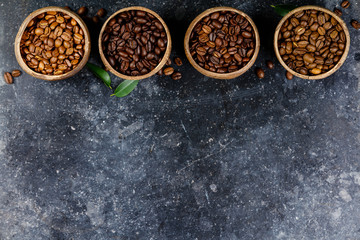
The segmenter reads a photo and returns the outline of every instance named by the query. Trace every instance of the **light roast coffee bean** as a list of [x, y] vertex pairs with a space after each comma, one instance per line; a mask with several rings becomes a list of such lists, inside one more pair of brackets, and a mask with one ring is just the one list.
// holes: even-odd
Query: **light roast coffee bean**
[[288, 71], [286, 71], [286, 77], [288, 80], [292, 80], [293, 78], [293, 74], [292, 74]]
[[254, 55], [255, 49], [255, 34], [251, 25], [247, 19], [237, 13], [229, 11], [219, 11], [221, 12], [216, 12], [202, 18], [194, 27], [190, 36], [189, 46], [191, 55], [197, 64], [208, 71], [220, 73], [227, 73], [237, 71], [246, 65]]
[[31, 20], [24, 32], [20, 42], [20, 51], [23, 58], [27, 65], [36, 72], [48, 75], [59, 75], [70, 71], [77, 67], [84, 55], [85, 36], [83, 31], [77, 21], [70, 16], [61, 12], [49, 11], [50, 12], [43, 13]]
[[149, 13], [142, 11], [133, 10], [120, 13], [109, 21], [102, 36], [102, 49], [106, 58], [111, 66], [117, 71], [125, 75], [134, 76], [144, 75], [150, 72], [159, 64], [165, 53], [167, 45], [167, 36], [164, 27], [156, 17]]
[[280, 30], [278, 37], [278, 46], [280, 55], [289, 68], [303, 75], [316, 75], [324, 73], [333, 68], [338, 62], [343, 54], [346, 43], [346, 36], [343, 29], [336, 19], [332, 17], [328, 14], [321, 11], [313, 10], [304, 10], [296, 13], [284, 22]]

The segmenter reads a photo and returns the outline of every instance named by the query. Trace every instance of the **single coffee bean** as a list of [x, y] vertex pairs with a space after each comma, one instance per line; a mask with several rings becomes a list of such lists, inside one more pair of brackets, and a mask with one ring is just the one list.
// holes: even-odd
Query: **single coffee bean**
[[92, 19], [93, 23], [98, 24], [100, 21], [99, 17], [97, 16], [93, 16]]
[[174, 59], [174, 63], [178, 66], [182, 66], [183, 65], [182, 61], [179, 57], [175, 57]]
[[274, 69], [274, 64], [271, 60], [267, 60], [266, 63], [267, 67], [270, 69]]
[[9, 72], [5, 72], [4, 75], [4, 81], [8, 84], [12, 84], [13, 83], [13, 79], [10, 73]]
[[17, 70], [13, 70], [11, 73], [12, 77], [17, 77], [21, 75], [21, 71], [16, 69]]
[[167, 67], [163, 69], [163, 70], [164, 75], [168, 75], [166, 76], [171, 75], [174, 73], [174, 68], [170, 67]]
[[174, 72], [171, 76], [172, 79], [175, 80], [180, 80], [182, 78], [182, 74], [179, 72]]
[[256, 68], [255, 70], [257, 77], [261, 79], [264, 78], [265, 75], [264, 70], [260, 68]]
[[86, 15], [88, 11], [87, 7], [83, 6], [79, 8], [77, 12], [79, 15], [85, 16]]
[[107, 12], [106, 11], [104, 8], [102, 8], [97, 11], [97, 16], [101, 17], [101, 18], [105, 17]]
[[342, 15], [342, 11], [340, 9], [336, 8], [335, 7], [333, 11], [337, 16], [341, 17]]
[[170, 58], [168, 58], [166, 62], [166, 65], [169, 66], [173, 63], [172, 62]]
[[341, 7], [346, 9], [347, 8], [350, 6], [350, 2], [346, 0], [345, 0], [341, 3]]
[[286, 77], [288, 80], [292, 80], [293, 78], [293, 74], [292, 74], [288, 71], [286, 71]]
[[356, 20], [351, 20], [351, 26], [357, 30], [360, 29], [360, 23]]

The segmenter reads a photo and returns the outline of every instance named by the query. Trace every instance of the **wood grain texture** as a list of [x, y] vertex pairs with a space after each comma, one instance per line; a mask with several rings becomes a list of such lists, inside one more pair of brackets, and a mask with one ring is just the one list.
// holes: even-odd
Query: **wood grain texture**
[[[123, 79], [130, 80], [140, 80], [148, 78], [154, 75], [163, 68], [163, 67], [170, 56], [171, 52], [172, 42], [170, 32], [164, 20], [155, 12], [147, 8], [139, 6], [132, 6], [134, 7], [129, 7], [121, 9], [110, 16], [103, 25], [99, 35], [98, 42], [99, 51], [101, 59], [106, 68], [112, 73], [118, 77]], [[167, 45], [166, 50], [162, 59], [155, 69], [144, 75], [134, 76], [125, 75], [115, 70], [109, 63], [106, 58], [102, 49], [102, 36], [109, 21], [120, 13], [123, 12], [130, 11], [132, 10], [136, 10], [143, 11], [149, 13], [153, 15], [160, 21], [164, 28], [167, 36]]]
[[[185, 35], [184, 44], [185, 53], [187, 58], [193, 67], [202, 74], [211, 78], [220, 79], [232, 79], [237, 77], [245, 73], [255, 62], [259, 52], [260, 46], [260, 39], [257, 27], [253, 21], [248, 15], [241, 11], [237, 9], [229, 7], [217, 7], [208, 9], [197, 16], [190, 24]], [[219, 11], [230, 11], [235, 12], [240, 15], [246, 18], [254, 29], [255, 37], [255, 50], [253, 55], [247, 65], [237, 71], [229, 73], [217, 73], [209, 71], [205, 69], [198, 65], [191, 55], [190, 50], [189, 42], [191, 33], [196, 24], [203, 18], [208, 15], [214, 12], [218, 12]]]
[[[34, 77], [40, 79], [50, 81], [62, 80], [70, 77], [74, 75], [80, 71], [84, 67], [88, 60], [90, 55], [91, 47], [90, 35], [87, 27], [83, 20], [79, 16], [73, 12], [67, 9], [60, 7], [51, 6], [49, 7], [45, 7], [37, 10], [33, 12], [25, 19], [20, 27], [15, 39], [14, 49], [16, 58], [20, 66], [25, 72]], [[23, 59], [21, 55], [20, 48], [20, 44], [22, 36], [29, 22], [34, 18], [40, 14], [49, 11], [55, 11], [64, 13], [70, 16], [75, 19], [81, 28], [84, 32], [85, 41], [84, 50], [84, 55], [77, 67], [70, 71], [64, 74], [58, 75], [48, 75], [36, 72], [29, 67], [27, 65]]]
[[[311, 5], [306, 5], [308, 6], [303, 6], [295, 9], [291, 11], [283, 17], [277, 26], [274, 36], [274, 49], [276, 56], [280, 63], [284, 68], [295, 76], [305, 79], [313, 80], [317, 80], [325, 78], [331, 75], [338, 70], [345, 61], [347, 57], [349, 51], [350, 45], [350, 35], [347, 27], [344, 21], [333, 12], [325, 8], [317, 6]], [[291, 16], [297, 12], [305, 10], [308, 10], [311, 9], [324, 12], [335, 18], [342, 27], [346, 36], [346, 44], [344, 52], [338, 63], [334, 67], [328, 71], [324, 73], [317, 75], [312, 76], [308, 75], [304, 75], [297, 72], [289, 68], [283, 60], [279, 52], [278, 45], [278, 36], [281, 28], [285, 21], [291, 17]]]

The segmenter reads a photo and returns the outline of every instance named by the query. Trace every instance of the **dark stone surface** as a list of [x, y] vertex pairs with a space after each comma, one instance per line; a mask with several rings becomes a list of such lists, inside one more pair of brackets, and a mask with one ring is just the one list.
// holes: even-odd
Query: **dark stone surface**
[[[178, 1], [100, 1], [90, 0], [85, 2], [93, 14], [101, 7], [105, 7], [110, 14], [123, 7], [137, 5], [148, 7], [159, 13], [169, 25], [174, 41], [174, 56], [180, 56], [185, 63], [180, 69], [184, 77], [179, 81], [157, 76], [142, 81], [128, 97], [121, 99], [108, 96], [112, 93], [86, 69], [70, 79], [56, 82], [47, 82], [33, 78], [25, 74], [15, 80], [15, 85], [6, 85], [0, 80], [0, 239], [259, 239], [360, 239], [360, 168], [359, 164], [360, 126], [359, 114], [360, 46], [359, 32], [349, 27], [352, 42], [348, 58], [342, 68], [329, 78], [318, 81], [308, 81], [295, 78], [291, 82], [284, 78], [285, 71], [276, 60], [272, 48], [273, 32], [280, 19], [270, 8], [267, 1], [222, 1], [206, 0]], [[261, 51], [254, 67], [237, 79], [229, 81], [213, 80], [198, 74], [185, 59], [182, 47], [183, 36], [188, 25], [195, 16], [207, 8], [222, 5], [233, 6], [246, 12], [252, 17], [260, 30], [261, 40]], [[18, 28], [25, 17], [35, 9], [49, 5], [80, 7], [81, 3], [69, 3], [65, 1], [1, 1], [0, 6], [0, 73], [19, 68], [13, 52], [13, 42]], [[360, 15], [359, 1], [350, 1], [353, 5], [343, 13], [346, 23]], [[291, 1], [298, 5], [315, 4], [332, 9], [341, 1]], [[266, 78], [258, 80], [253, 72], [255, 66], [264, 67]], [[271, 59], [277, 64], [274, 70], [265, 69], [265, 59]], [[90, 62], [101, 64], [94, 48]], [[122, 80], [112, 77], [114, 87]]]

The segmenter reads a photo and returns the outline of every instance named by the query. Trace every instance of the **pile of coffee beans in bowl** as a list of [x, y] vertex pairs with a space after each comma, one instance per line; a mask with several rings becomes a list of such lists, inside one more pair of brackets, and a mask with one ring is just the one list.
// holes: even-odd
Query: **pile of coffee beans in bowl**
[[339, 61], [344, 53], [346, 46], [346, 36], [344, 30], [337, 20], [329, 14], [319, 10], [309, 9], [311, 10], [303, 10], [295, 13], [286, 20], [281, 27], [278, 36], [278, 50], [282, 59], [289, 68], [302, 75], [313, 76], [325, 73], [332, 69]]
[[102, 44], [101, 44], [104, 55], [109, 64], [119, 73], [129, 76], [139, 76], [144, 75], [152, 71], [161, 61], [167, 48], [168, 41], [165, 29], [162, 23], [153, 15], [151, 13], [139, 10], [131, 10], [127, 11], [121, 12], [108, 21], [103, 34], [101, 38]]
[[27, 66], [31, 68], [35, 72], [47, 75], [59, 75], [64, 74], [72, 70], [78, 66], [84, 55], [85, 38], [84, 31], [75, 19], [64, 13], [56, 11], [48, 11], [37, 16], [29, 22], [20, 40], [20, 52], [23, 59]]
[[255, 32], [249, 21], [241, 15], [232, 11], [216, 11], [202, 18], [194, 27], [190, 35], [189, 46], [191, 56], [199, 66], [209, 71], [219, 73], [227, 73], [234, 72], [244, 67], [250, 61], [254, 54], [256, 45]]

